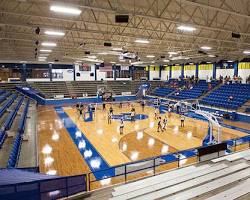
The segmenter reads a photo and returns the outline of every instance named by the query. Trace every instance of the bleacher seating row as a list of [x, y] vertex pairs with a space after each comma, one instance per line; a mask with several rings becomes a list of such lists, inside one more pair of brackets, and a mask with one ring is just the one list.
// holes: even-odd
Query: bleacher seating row
[[13, 103], [17, 96], [18, 95], [14, 94], [1, 106], [0, 111], [0, 116], [1, 118], [7, 109], [8, 108], [9, 108], [12, 103]]
[[[193, 85], [190, 89], [186, 89], [176, 92], [176, 93], [169, 96], [170, 98], [182, 100], [180, 99], [196, 99], [200, 97], [200, 96], [204, 94], [209, 90], [208, 85], [209, 83], [206, 82], [206, 80], [199, 80], [197, 84]], [[218, 83], [217, 81], [213, 81], [209, 84], [211, 84], [211, 89], [215, 87]]]
[[[121, 95], [123, 91], [124, 92], [130, 92], [133, 94], [135, 94], [142, 83], [145, 83], [142, 81], [69, 81], [67, 82], [60, 81], [56, 82], [37, 82], [29, 83], [30, 86], [35, 89], [44, 94], [46, 98], [54, 98], [54, 95], [64, 95], [64, 97], [70, 97], [72, 96], [83, 97], [83, 94], [87, 94], [87, 96], [96, 96], [97, 92], [98, 86], [104, 86], [108, 89], [106, 90], [113, 92], [113, 95]], [[164, 82], [161, 81], [146, 81], [151, 84], [151, 88], [152, 90], [156, 87], [157, 87], [162, 83]]]
[[20, 107], [21, 106], [24, 99], [23, 95], [21, 98], [20, 97], [15, 107], [14, 108], [9, 114], [7, 118], [2, 127], [4, 130], [9, 130], [15, 118]]
[[[25, 97], [21, 97], [18, 101], [18, 102], [14, 108], [13, 111], [12, 111], [8, 114], [7, 118], [1, 128], [0, 133], [0, 148], [1, 148], [7, 135], [6, 131], [8, 131], [11, 126], [16, 115], [18, 110], [19, 110], [20, 107], [24, 98]], [[14, 102], [14, 99], [18, 96], [15, 94], [9, 99], [5, 102], [9, 104], [4, 104], [9, 106], [5, 106], [4, 113], [10, 105]], [[2, 110], [3, 106], [1, 109]], [[11, 103], [8, 103], [9, 102]]]
[[30, 101], [28, 99], [25, 106], [25, 107], [20, 120], [19, 122], [18, 129], [15, 140], [14, 141], [11, 152], [9, 156], [7, 167], [9, 168], [14, 167], [17, 165], [20, 152], [23, 137], [24, 129], [25, 131], [25, 126], [28, 110]]
[[159, 87], [155, 89], [153, 93], [154, 95], [162, 97], [165, 97], [171, 93], [175, 91], [175, 89], [171, 88], [163, 87]]
[[214, 91], [212, 92], [207, 96], [202, 99], [201, 103], [206, 104], [213, 105], [211, 106], [221, 107], [234, 110], [238, 108], [250, 99], [250, 84], [225, 84]]
[[7, 100], [5, 99], [11, 95], [11, 92], [5, 92], [1, 94], [0, 99], [0, 104], [5, 100]]

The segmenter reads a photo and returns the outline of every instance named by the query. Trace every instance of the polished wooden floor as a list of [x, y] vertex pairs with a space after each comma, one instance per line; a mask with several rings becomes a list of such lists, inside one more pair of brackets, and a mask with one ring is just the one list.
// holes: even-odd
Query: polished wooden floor
[[[190, 118], [186, 118], [185, 123], [185, 127], [180, 127], [180, 119], [179, 115], [173, 113], [167, 114], [168, 120], [167, 130], [162, 132], [157, 132], [157, 122], [154, 117], [154, 108], [150, 107], [145, 107], [144, 112], [139, 104], [133, 103], [137, 114], [144, 114], [149, 115], [147, 119], [134, 122], [125, 121], [124, 134], [120, 136], [119, 129], [119, 121], [113, 119], [111, 124], [108, 124], [107, 115], [109, 105], [106, 106], [106, 111], [102, 110], [101, 106], [97, 109], [93, 122], [85, 122], [79, 117], [74, 107], [69, 106], [63, 107], [63, 109], [101, 155], [103, 159], [107, 162], [109, 166], [113, 166], [160, 155], [196, 147], [201, 146], [203, 139], [207, 133], [208, 127], [206, 122]], [[89, 168], [67, 131], [63, 125], [62, 121], [58, 116], [53, 107], [43, 106], [38, 107], [38, 125], [39, 161], [40, 171], [48, 174], [65, 175], [74, 175], [89, 172]], [[221, 140], [242, 137], [245, 133], [227, 128], [221, 128]], [[126, 104], [121, 108], [117, 105], [113, 106], [114, 110], [114, 114], [119, 114], [123, 112], [130, 112], [131, 105]], [[171, 167], [167, 165], [156, 168], [160, 171], [164, 168], [167, 169]], [[186, 163], [195, 162], [196, 158], [188, 159]], [[249, 128], [247, 123], [245, 127], [241, 122], [241, 127]], [[176, 165], [176, 163], [172, 163], [171, 166]], [[216, 128], [214, 130], [216, 138]]]

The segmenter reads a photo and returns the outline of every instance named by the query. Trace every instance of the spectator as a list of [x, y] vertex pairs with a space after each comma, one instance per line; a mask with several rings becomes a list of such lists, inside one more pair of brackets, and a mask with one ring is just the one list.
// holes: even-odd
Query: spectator
[[228, 100], [231, 101], [233, 101], [234, 97], [232, 96], [233, 95], [229, 96]]

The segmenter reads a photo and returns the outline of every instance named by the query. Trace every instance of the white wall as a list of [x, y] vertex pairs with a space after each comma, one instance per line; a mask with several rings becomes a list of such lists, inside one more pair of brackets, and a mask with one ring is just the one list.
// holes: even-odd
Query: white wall
[[197, 70], [184, 70], [184, 76], [195, 76], [195, 71]]
[[[110, 78], [106, 78], [106, 72], [98, 70], [97, 70], [96, 74], [97, 72], [97, 80], [114, 80], [114, 78]], [[114, 77], [114, 71], [113, 73], [113, 77]]]
[[168, 77], [169, 80], [169, 70], [163, 70], [161, 73], [161, 80], [166, 81]]
[[234, 69], [216, 69], [216, 78], [217, 80], [220, 76], [220, 75], [224, 77], [226, 76], [230, 76], [232, 78], [234, 75]]
[[73, 81], [74, 79], [74, 73], [73, 69], [52, 69], [52, 73], [53, 72], [63, 73], [63, 78], [54, 78], [51, 80], [56, 81]]
[[207, 76], [210, 80], [210, 76], [211, 78], [213, 75], [213, 70], [200, 70], [199, 69], [198, 74], [199, 79], [202, 79], [207, 80]]
[[179, 78], [181, 75], [181, 70], [172, 70], [172, 74], [171, 78]]
[[91, 71], [79, 71], [79, 65], [75, 65], [75, 74], [80, 73], [80, 76], [76, 76], [76, 81], [86, 81], [95, 80], [95, 76], [90, 76], [91, 73], [95, 73], [95, 66], [93, 65], [91, 65]]
[[151, 71], [148, 73], [150, 73], [149, 77], [150, 75], [150, 80], [153, 80], [155, 78], [159, 79], [159, 71]]
[[239, 75], [242, 79], [242, 82], [245, 83], [246, 83], [246, 77], [247, 79], [250, 74], [250, 69], [239, 69], [238, 72], [238, 77]]

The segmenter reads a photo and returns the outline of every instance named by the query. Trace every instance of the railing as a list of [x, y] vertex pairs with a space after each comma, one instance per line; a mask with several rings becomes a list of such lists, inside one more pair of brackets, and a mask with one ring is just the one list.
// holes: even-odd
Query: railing
[[[110, 168], [97, 171], [93, 171], [87, 174], [88, 184], [88, 191], [119, 183], [125, 183], [129, 181], [145, 178], [145, 177], [155, 175], [171, 169], [173, 169], [185, 166], [192, 164], [199, 163], [199, 157], [197, 149], [189, 149], [183, 151], [172, 153], [134, 162], [128, 163], [121, 165], [110, 167]], [[250, 135], [239, 138], [223, 141], [227, 143], [228, 153], [238, 151], [238, 150], [250, 148]]]

